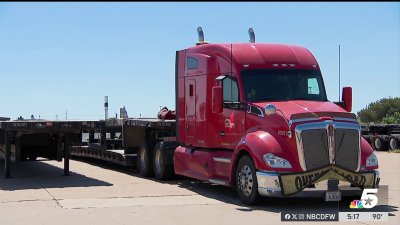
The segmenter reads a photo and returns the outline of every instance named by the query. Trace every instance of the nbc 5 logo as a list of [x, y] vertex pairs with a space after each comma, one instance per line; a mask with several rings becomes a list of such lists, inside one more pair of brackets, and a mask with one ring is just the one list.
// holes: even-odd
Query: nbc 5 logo
[[376, 206], [378, 202], [378, 197], [375, 195], [378, 191], [378, 189], [364, 189], [360, 200], [354, 200], [351, 202], [349, 207], [353, 209], [357, 209], [365, 208], [367, 209], [372, 208]]
[[378, 202], [378, 197], [375, 195], [378, 191], [378, 189], [364, 189], [361, 198], [363, 208], [368, 208], [366, 209], [372, 208], [376, 206]]

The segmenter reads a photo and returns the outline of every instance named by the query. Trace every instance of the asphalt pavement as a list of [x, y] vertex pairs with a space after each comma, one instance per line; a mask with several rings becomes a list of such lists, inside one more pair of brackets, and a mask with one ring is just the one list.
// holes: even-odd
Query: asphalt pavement
[[[324, 199], [303, 198], [265, 199], [258, 206], [247, 206], [242, 204], [232, 188], [207, 183], [185, 178], [179, 178], [169, 181], [158, 181], [154, 179], [140, 177], [136, 171], [97, 161], [70, 160], [71, 176], [63, 176], [63, 162], [40, 160], [33, 162], [29, 161], [12, 164], [12, 179], [3, 179], [4, 169], [4, 161], [0, 160], [0, 225], [38, 224], [42, 225], [67, 224], [108, 224], [172, 224], [197, 224], [201, 225], [224, 224], [232, 225], [237, 224], [293, 224], [293, 222], [281, 222], [280, 213], [300, 209], [315, 210], [325, 206]], [[384, 223], [368, 222], [332, 222], [332, 224], [400, 224], [399, 214], [400, 198], [400, 153], [377, 152], [381, 174], [381, 185], [388, 185], [389, 191], [388, 206], [389, 212], [389, 221]], [[299, 224], [319, 224], [322, 222], [302, 222]]]

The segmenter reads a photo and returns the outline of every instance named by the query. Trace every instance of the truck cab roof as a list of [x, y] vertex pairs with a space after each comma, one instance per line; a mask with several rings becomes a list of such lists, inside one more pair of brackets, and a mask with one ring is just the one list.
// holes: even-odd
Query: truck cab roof
[[187, 49], [188, 52], [193, 53], [204, 54], [213, 56], [214, 55], [224, 58], [229, 61], [231, 60], [231, 48], [232, 50], [232, 62], [237, 65], [241, 65], [245, 67], [251, 67], [255, 68], [260, 67], [264, 68], [269, 67], [273, 68], [276, 67], [280, 68], [285, 67], [289, 68], [293, 67], [298, 68], [318, 68], [318, 64], [312, 53], [307, 48], [297, 45], [266, 43], [228, 43], [208, 44], [208, 43], [192, 47]]

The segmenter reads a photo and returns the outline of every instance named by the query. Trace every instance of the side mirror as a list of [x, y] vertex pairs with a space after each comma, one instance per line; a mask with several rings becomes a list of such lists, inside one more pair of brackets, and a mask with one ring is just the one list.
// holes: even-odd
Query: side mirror
[[342, 94], [342, 100], [344, 103], [344, 108], [347, 112], [351, 112], [352, 110], [352, 88], [350, 87], [343, 87]]
[[223, 90], [221, 86], [216, 86], [212, 88], [212, 112], [215, 113], [221, 113], [223, 110]]
[[265, 114], [269, 116], [275, 114], [277, 109], [276, 108], [273, 104], [269, 104], [265, 106]]

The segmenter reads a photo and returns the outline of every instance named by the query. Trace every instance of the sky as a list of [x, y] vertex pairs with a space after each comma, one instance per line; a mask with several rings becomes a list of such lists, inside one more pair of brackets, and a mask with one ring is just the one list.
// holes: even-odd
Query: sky
[[109, 116], [113, 117], [123, 105], [127, 108], [129, 117], [156, 117], [161, 105], [175, 110], [175, 84], [174, 80], [175, 52], [195, 45], [197, 38], [196, 28], [202, 25], [206, 41], [214, 43], [225, 42], [248, 42], [248, 27], [254, 28], [257, 42], [294, 44], [306, 47], [313, 53], [320, 66], [329, 101], [338, 101], [338, 45], [341, 45], [341, 87], [350, 85], [353, 89], [353, 113], [382, 98], [400, 97], [400, 2], [373, 3], [303, 2], [274, 3], [268, 2], [188, 2], [184, 3], [172, 2], [167, 3], [157, 2], [91, 2], [13, 3], [1, 2], [0, 7], [0, 116], [15, 119], [20, 116], [28, 119], [32, 114], [43, 119], [96, 120], [104, 118], [104, 95], [109, 97]]

